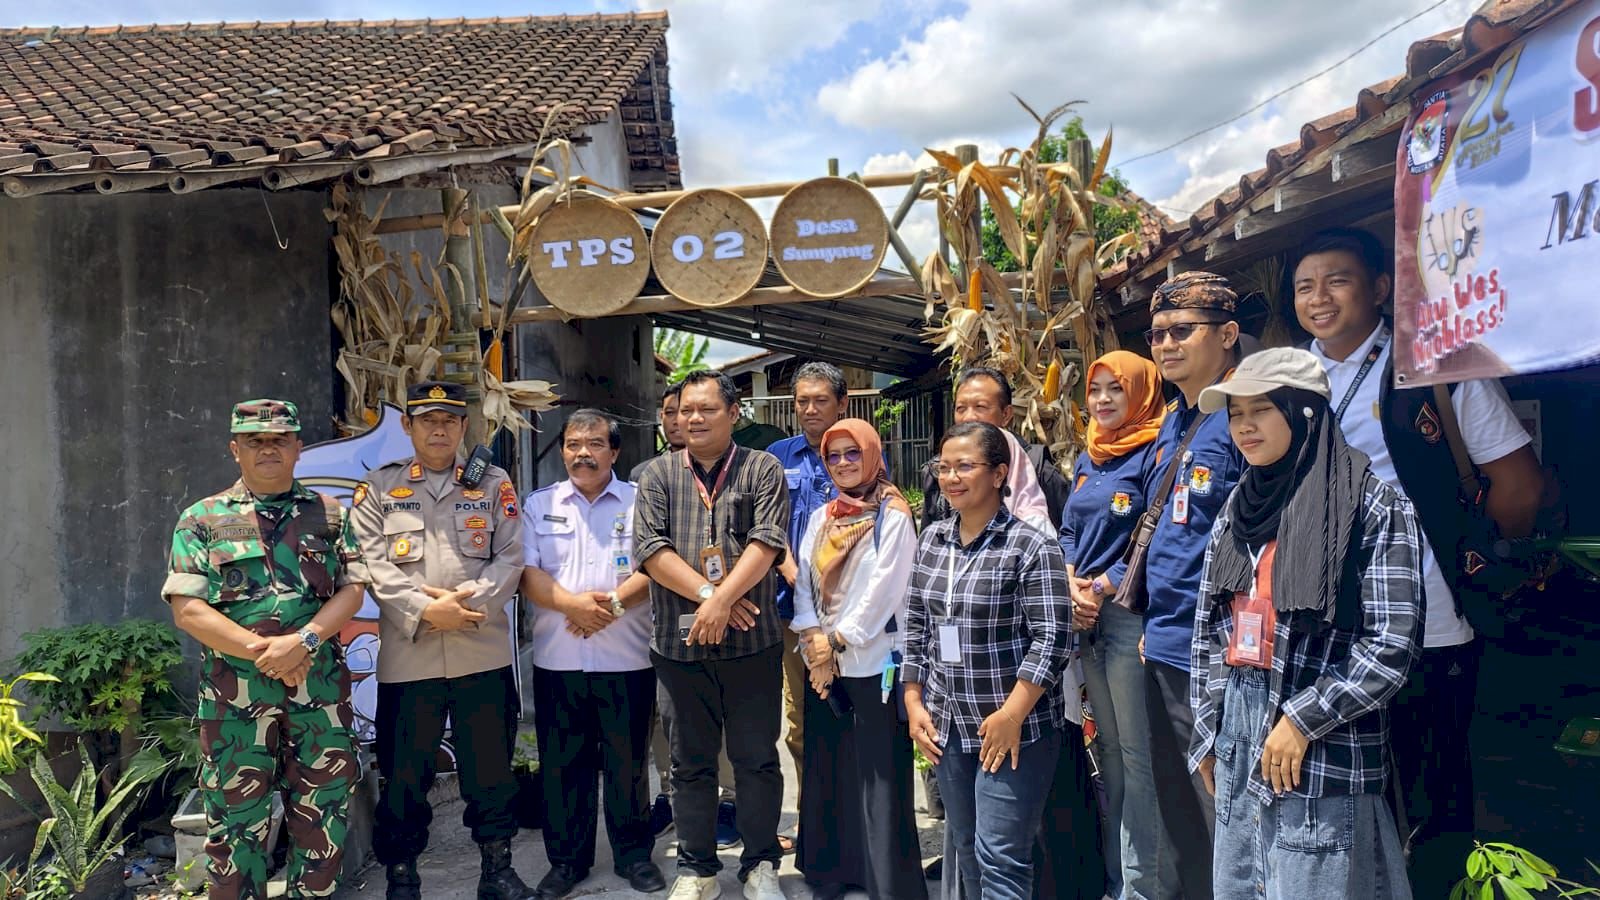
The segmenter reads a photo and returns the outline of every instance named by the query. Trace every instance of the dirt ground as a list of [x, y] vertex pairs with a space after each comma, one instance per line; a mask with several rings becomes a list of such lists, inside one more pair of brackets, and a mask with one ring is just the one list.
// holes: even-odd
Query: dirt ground
[[[443, 777], [433, 790], [435, 810], [429, 850], [418, 860], [424, 895], [429, 900], [471, 900], [475, 899], [480, 857], [461, 818], [465, 808], [451, 777]], [[666, 892], [645, 895], [631, 890], [625, 880], [614, 874], [611, 853], [603, 825], [599, 830], [596, 863], [589, 877], [570, 897], [627, 898], [665, 898]], [[541, 832], [523, 830], [513, 844], [514, 866], [531, 888], [549, 870]], [[347, 885], [336, 896], [345, 900], [383, 900], [385, 881], [382, 868], [370, 863], [356, 883]], [[923, 812], [925, 800], [920, 777], [916, 779], [917, 813], [925, 864], [939, 854], [943, 836], [942, 822], [929, 820]], [[786, 752], [780, 752], [785, 782], [785, 803], [779, 831], [792, 833], [796, 820], [796, 782], [790, 757]], [[742, 886], [736, 877], [740, 845], [719, 853], [724, 866], [720, 879], [724, 897], [742, 897]], [[675, 874], [675, 831], [669, 828], [658, 840], [654, 859], [664, 873], [670, 886]], [[804, 900], [812, 896], [789, 855], [780, 870], [780, 882], [787, 897]], [[139, 892], [142, 900], [175, 900], [183, 895], [149, 889]], [[280, 897], [285, 893], [282, 880], [272, 882], [269, 896]], [[850, 900], [867, 897], [865, 893], [854, 893]]]

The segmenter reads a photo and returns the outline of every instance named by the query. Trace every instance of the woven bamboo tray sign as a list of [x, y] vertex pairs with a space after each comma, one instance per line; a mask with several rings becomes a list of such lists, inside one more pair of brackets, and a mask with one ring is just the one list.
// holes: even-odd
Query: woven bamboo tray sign
[[651, 256], [657, 278], [669, 293], [693, 305], [711, 307], [726, 304], [743, 296], [756, 286], [765, 268], [768, 244], [766, 230], [760, 215], [745, 200], [730, 192], [714, 188], [689, 192], [670, 205], [658, 221], [652, 235]]
[[647, 238], [634, 213], [609, 200], [590, 196], [577, 196], [569, 203], [558, 203], [542, 214], [531, 238], [529, 263], [534, 283], [551, 304], [574, 317], [604, 316], [624, 307], [636, 297], [646, 281], [650, 268]]
[[874, 278], [888, 246], [888, 222], [876, 198], [866, 187], [844, 178], [826, 177], [799, 184], [784, 196], [773, 216], [771, 227], [774, 260], [783, 277], [799, 291], [815, 297], [836, 297], [851, 293]]

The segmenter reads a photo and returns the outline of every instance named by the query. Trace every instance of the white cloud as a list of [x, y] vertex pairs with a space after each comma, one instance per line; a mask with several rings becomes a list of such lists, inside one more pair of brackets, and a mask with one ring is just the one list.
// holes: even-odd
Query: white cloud
[[880, 0], [808, 0], [802, 3], [779, 0], [636, 0], [639, 9], [668, 9], [672, 25], [668, 33], [673, 89], [697, 95], [727, 92], [750, 93], [771, 86], [778, 73], [791, 64], [837, 43], [854, 24], [872, 19], [879, 12]]
[[[984, 0], [908, 34], [894, 51], [872, 59], [818, 89], [817, 104], [843, 126], [889, 132], [912, 146], [935, 145], [937, 135], [984, 134], [1014, 143], [1032, 138], [1031, 120], [1011, 99], [1012, 90], [1039, 109], [1073, 98], [1090, 101], [1079, 108], [1092, 135], [1114, 124], [1117, 136], [1113, 162], [1146, 152], [1233, 115], [1344, 56], [1404, 16], [1389, 0], [1347, 0], [1341, 3], [1280, 3], [1275, 0], [1190, 0], [1101, 3], [1088, 0]], [[1170, 203], [1187, 210], [1263, 164], [1266, 150], [1295, 138], [1301, 123], [1352, 104], [1359, 88], [1400, 72], [1409, 42], [1461, 24], [1474, 0], [1452, 0], [1410, 23], [1333, 72], [1301, 88], [1256, 115], [1207, 136], [1142, 169], [1165, 172]]]

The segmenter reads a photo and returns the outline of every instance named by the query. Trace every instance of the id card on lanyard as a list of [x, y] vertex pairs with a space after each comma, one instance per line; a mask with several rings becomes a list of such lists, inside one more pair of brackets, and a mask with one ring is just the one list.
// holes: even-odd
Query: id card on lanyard
[[[719, 584], [727, 575], [726, 558], [720, 545], [715, 540], [715, 520], [714, 501], [724, 486], [732, 468], [738, 444], [730, 445], [728, 455], [722, 466], [716, 482], [708, 492], [698, 473], [690, 472], [707, 511], [706, 545], [700, 552], [701, 572], [711, 584]], [[685, 462], [692, 467], [693, 463], [685, 449]]]
[[[947, 555], [947, 580], [945, 592], [944, 616], [937, 622], [938, 656], [940, 663], [959, 665], [963, 663], [963, 649], [960, 636], [960, 628], [955, 618], [954, 587], [957, 575], [955, 560], [959, 547], [958, 541], [952, 545]], [[983, 543], [974, 550], [973, 556], [968, 558], [960, 570], [963, 577], [975, 558], [987, 545], [989, 538], [985, 536]]]
[[1252, 563], [1252, 580], [1249, 592], [1236, 594], [1232, 604], [1233, 630], [1225, 660], [1228, 665], [1271, 669], [1275, 642], [1276, 613], [1272, 597], [1272, 577], [1276, 541], [1271, 541], [1259, 549], [1250, 551]]

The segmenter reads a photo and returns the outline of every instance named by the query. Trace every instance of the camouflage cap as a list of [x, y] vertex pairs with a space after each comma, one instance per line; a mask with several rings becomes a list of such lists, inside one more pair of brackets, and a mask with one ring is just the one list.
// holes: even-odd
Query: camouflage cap
[[236, 404], [232, 409], [231, 432], [236, 434], [268, 432], [277, 433], [293, 433], [301, 431], [296, 404], [288, 401], [264, 398], [246, 401]]
[[440, 410], [464, 417], [467, 413], [467, 393], [464, 386], [453, 383], [434, 381], [417, 383], [407, 390], [406, 413], [409, 417], [435, 410]]
[[1189, 271], [1180, 274], [1157, 287], [1152, 297], [1150, 309], [1151, 314], [1182, 309], [1210, 310], [1234, 314], [1239, 298], [1226, 277], [1203, 271]]

